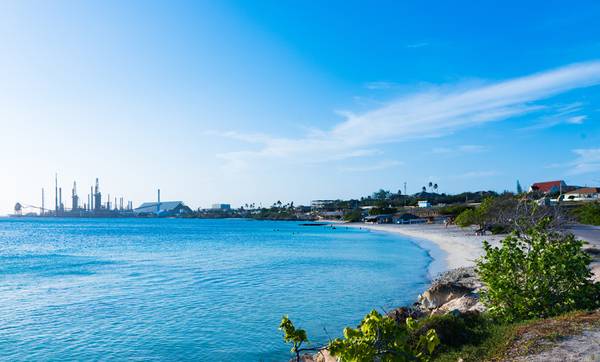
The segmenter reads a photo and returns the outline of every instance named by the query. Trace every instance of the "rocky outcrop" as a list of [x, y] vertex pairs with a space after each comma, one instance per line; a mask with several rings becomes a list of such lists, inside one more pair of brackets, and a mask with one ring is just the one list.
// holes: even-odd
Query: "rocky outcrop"
[[471, 312], [481, 312], [485, 311], [484, 305], [480, 302], [478, 291], [482, 288], [483, 284], [479, 279], [473, 267], [467, 268], [457, 268], [444, 273], [432, 283], [431, 287], [421, 295], [419, 297], [415, 307], [426, 314], [443, 314], [457, 311], [462, 313]]

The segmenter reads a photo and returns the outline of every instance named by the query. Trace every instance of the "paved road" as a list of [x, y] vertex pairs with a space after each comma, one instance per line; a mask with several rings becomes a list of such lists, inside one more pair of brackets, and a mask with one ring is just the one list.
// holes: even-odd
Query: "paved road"
[[580, 225], [575, 225], [569, 228], [572, 233], [579, 238], [584, 240], [597, 247], [600, 247], [600, 226]]

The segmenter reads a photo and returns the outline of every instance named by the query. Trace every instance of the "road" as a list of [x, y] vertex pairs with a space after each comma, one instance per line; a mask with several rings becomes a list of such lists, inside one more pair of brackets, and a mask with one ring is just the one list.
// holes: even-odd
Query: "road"
[[600, 226], [583, 225], [579, 224], [577, 225], [573, 225], [568, 229], [577, 237], [588, 242], [592, 245], [596, 247], [600, 247]]

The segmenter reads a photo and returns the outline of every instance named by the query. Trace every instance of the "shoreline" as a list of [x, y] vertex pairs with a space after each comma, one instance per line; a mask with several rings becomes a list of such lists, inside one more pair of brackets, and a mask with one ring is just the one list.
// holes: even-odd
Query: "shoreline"
[[486, 240], [493, 245], [497, 245], [506, 235], [475, 235], [474, 229], [468, 228], [462, 229], [454, 225], [445, 226], [440, 224], [376, 224], [354, 223], [344, 223], [345, 226], [373, 231], [397, 234], [407, 237], [426, 250], [432, 259], [428, 269], [428, 273], [431, 279], [446, 271], [457, 268], [474, 266], [476, 259], [483, 255], [482, 241]]

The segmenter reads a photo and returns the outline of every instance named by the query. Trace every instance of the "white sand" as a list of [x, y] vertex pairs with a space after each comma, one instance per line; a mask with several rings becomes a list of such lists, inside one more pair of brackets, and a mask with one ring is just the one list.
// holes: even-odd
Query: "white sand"
[[348, 223], [343, 225], [352, 227], [378, 231], [389, 232], [401, 234], [415, 240], [421, 246], [429, 251], [434, 261], [430, 268], [430, 274], [434, 275], [440, 272], [458, 267], [473, 266], [476, 259], [483, 255], [482, 241], [486, 240], [493, 245], [497, 245], [506, 235], [489, 235], [481, 236], [475, 235], [474, 229], [468, 228], [462, 229], [456, 226], [448, 226], [447, 228], [439, 224], [414, 224], [410, 225], [388, 224], [380, 224]]

